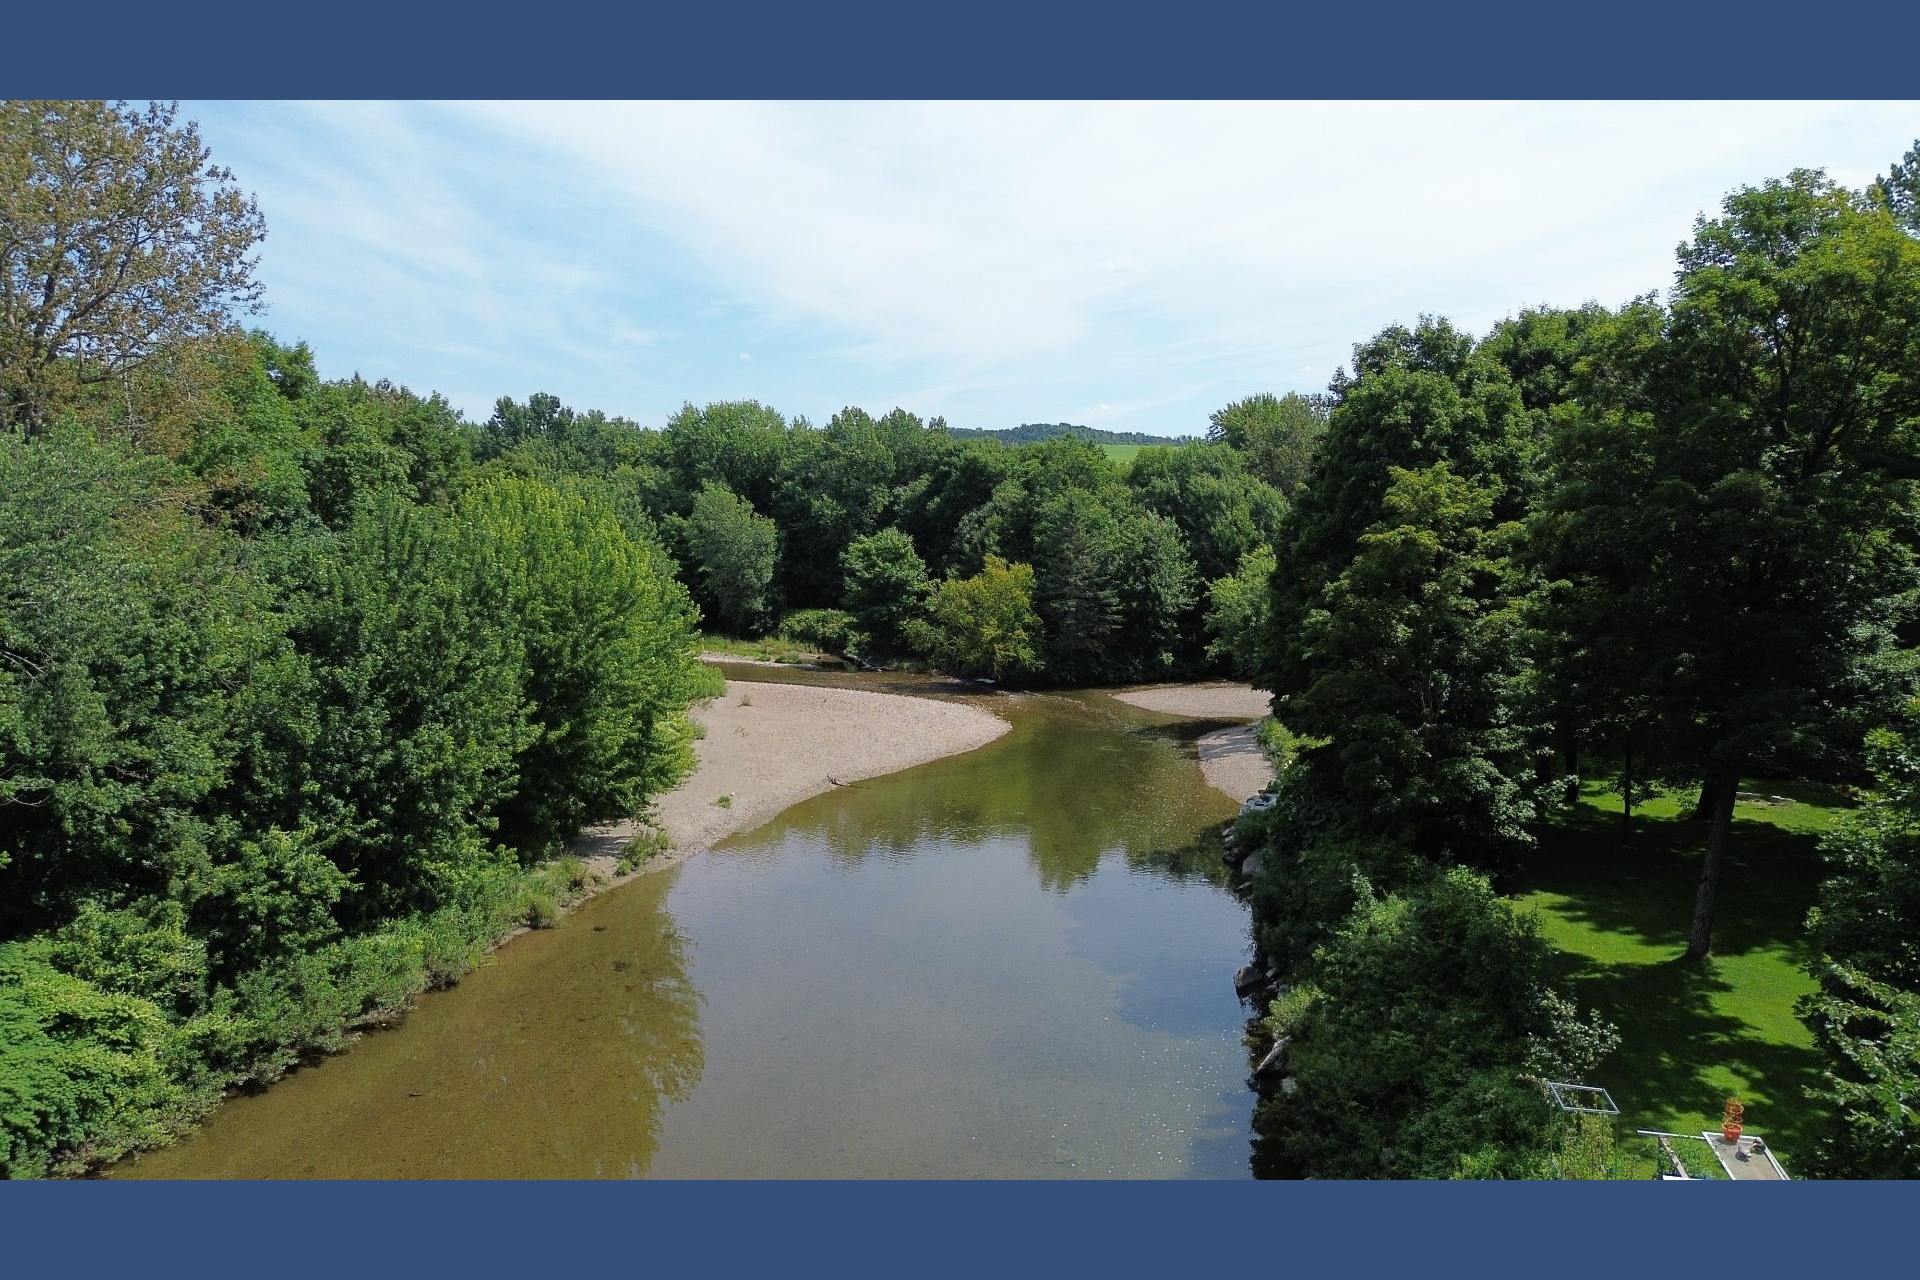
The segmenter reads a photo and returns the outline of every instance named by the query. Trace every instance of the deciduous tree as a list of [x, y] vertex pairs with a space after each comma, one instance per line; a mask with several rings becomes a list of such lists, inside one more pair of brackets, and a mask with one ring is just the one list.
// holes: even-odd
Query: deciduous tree
[[743, 631], [759, 627], [766, 618], [769, 602], [767, 593], [774, 574], [777, 533], [774, 521], [755, 512], [751, 503], [719, 485], [709, 484], [701, 490], [685, 523], [685, 541], [700, 575], [701, 598], [723, 625]]
[[1625, 350], [1597, 353], [1616, 370], [1585, 411], [1583, 448], [1570, 451], [1553, 502], [1583, 525], [1588, 546], [1611, 544], [1631, 574], [1574, 574], [1575, 584], [1604, 588], [1589, 613], [1614, 605], [1632, 623], [1641, 658], [1592, 666], [1632, 675], [1628, 693], [1703, 783], [1708, 832], [1687, 954], [1707, 954], [1738, 780], [1754, 766], [1802, 768], [1831, 760], [1841, 727], [1856, 723], [1862, 700], [1877, 706], [1900, 682], [1866, 678], [1881, 669], [1916, 588], [1916, 457], [1920, 452], [1920, 243], [1897, 227], [1886, 208], [1838, 187], [1819, 173], [1802, 172], [1730, 195], [1718, 219], [1702, 219], [1686, 245], [1665, 322], [1651, 333], [1637, 326], [1618, 332]]
[[194, 122], [179, 123], [176, 105], [155, 103], [143, 109], [122, 103], [9, 101], [0, 106], [0, 418], [36, 432], [48, 424], [60, 387], [118, 378], [169, 342], [223, 328], [234, 311], [257, 310], [260, 294], [252, 252], [265, 230], [255, 202], [239, 190], [229, 169], [211, 164]]
[[921, 613], [930, 588], [925, 567], [909, 537], [896, 528], [887, 528], [850, 544], [841, 558], [846, 580], [842, 606], [855, 617], [857, 626], [871, 644], [882, 651], [896, 651], [905, 644], [905, 626]]
[[927, 620], [909, 624], [908, 639], [939, 666], [956, 674], [1004, 679], [1038, 669], [1040, 621], [1033, 608], [1034, 570], [1026, 564], [1012, 564], [990, 554], [981, 573], [965, 579], [948, 579], [940, 584], [930, 599]]
[[1224, 441], [1245, 456], [1247, 469], [1285, 496], [1292, 496], [1307, 479], [1319, 442], [1326, 429], [1329, 405], [1325, 396], [1291, 393], [1277, 397], [1269, 393], [1260, 393], [1232, 403], [1212, 414], [1207, 434], [1209, 440]]

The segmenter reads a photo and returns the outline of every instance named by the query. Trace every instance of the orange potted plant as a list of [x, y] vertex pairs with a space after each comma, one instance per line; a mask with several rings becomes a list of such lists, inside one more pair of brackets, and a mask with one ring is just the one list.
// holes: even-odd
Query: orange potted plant
[[1744, 1106], [1737, 1098], [1730, 1098], [1726, 1100], [1723, 1112], [1722, 1135], [1728, 1146], [1736, 1146], [1743, 1130]]

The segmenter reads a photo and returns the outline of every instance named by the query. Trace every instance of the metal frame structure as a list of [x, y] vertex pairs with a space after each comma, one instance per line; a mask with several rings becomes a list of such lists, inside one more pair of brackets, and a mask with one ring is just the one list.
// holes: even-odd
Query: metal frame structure
[[[1548, 1087], [1556, 1103], [1562, 1111], [1613, 1116], [1619, 1116], [1621, 1112], [1606, 1089], [1601, 1087], [1569, 1082], [1549, 1082]], [[1584, 1105], [1575, 1099], [1584, 1095], [1593, 1105]]]

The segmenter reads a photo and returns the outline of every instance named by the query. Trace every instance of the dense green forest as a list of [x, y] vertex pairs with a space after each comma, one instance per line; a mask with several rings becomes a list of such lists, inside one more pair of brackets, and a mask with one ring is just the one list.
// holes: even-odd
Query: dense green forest
[[1291, 745], [1272, 808], [1241, 819], [1239, 841], [1263, 852], [1252, 890], [1259, 949], [1284, 976], [1271, 1016], [1293, 1086], [1266, 1103], [1286, 1169], [1329, 1176], [1538, 1176], [1579, 1166], [1587, 1150], [1542, 1101], [1542, 1081], [1589, 1073], [1618, 1037], [1557, 989], [1539, 926], [1507, 902], [1509, 873], [1590, 774], [1697, 791], [1702, 858], [1691, 957], [1708, 955], [1740, 780], [1791, 775], [1859, 785], [1865, 802], [1826, 842], [1832, 870], [1812, 920], [1821, 992], [1805, 1011], [1827, 1056], [1834, 1121], [1816, 1168], [1835, 1177], [1920, 1174], [1920, 904], [1914, 752], [1920, 531], [1920, 145], [1864, 193], [1806, 171], [1737, 192], [1695, 227], [1665, 300], [1526, 310], [1479, 338], [1431, 316], [1365, 340], [1324, 394], [1250, 395], [1215, 412], [1201, 439], [1116, 462], [1081, 428], [1020, 444], [849, 406], [820, 427], [751, 401], [688, 406], [655, 428], [536, 393], [475, 422], [393, 383], [320, 379], [309, 349], [245, 327], [262, 216], [172, 109], [9, 103], [0, 119], [0, 215], [7, 269], [0, 337], [0, 1169], [13, 1177], [76, 1171], [166, 1137], [235, 1085], [273, 1075], [462, 972], [509, 927], [547, 921], [580, 872], [555, 856], [582, 825], [638, 812], [691, 764], [690, 702], [713, 691], [697, 627], [999, 681], [1061, 686], [1235, 675], [1270, 690]]

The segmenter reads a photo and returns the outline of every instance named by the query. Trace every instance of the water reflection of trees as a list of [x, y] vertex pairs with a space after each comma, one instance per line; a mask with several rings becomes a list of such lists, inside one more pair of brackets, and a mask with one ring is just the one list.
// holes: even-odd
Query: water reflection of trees
[[[486, 975], [510, 979], [473, 992], [479, 1003], [437, 1039], [429, 1068], [439, 1081], [440, 1105], [410, 1111], [405, 1146], [439, 1148], [441, 1177], [641, 1177], [648, 1172], [658, 1151], [666, 1109], [690, 1096], [705, 1070], [702, 1000], [690, 977], [689, 943], [664, 906], [667, 876], [638, 880], [614, 900], [594, 903], [540, 950], [520, 955]], [[392, 1150], [396, 1134], [368, 1145]], [[353, 1176], [383, 1176], [380, 1170], [365, 1170]]]
[[642, 1176], [656, 1158], [666, 1107], [689, 1096], [705, 1069], [700, 996], [690, 980], [689, 946], [663, 905], [669, 874], [643, 878], [611, 898], [591, 903], [555, 933], [529, 938], [452, 989], [429, 996], [395, 1028], [372, 1035], [317, 1070], [299, 1072], [259, 1095], [228, 1104], [201, 1132], [140, 1162], [135, 1177], [489, 1178]]
[[[519, 1070], [544, 1076], [534, 1115], [516, 1117], [512, 1176], [639, 1177], [647, 1173], [659, 1148], [666, 1108], [689, 1097], [706, 1068], [701, 1020], [703, 998], [690, 979], [689, 944], [660, 901], [645, 903], [628, 899], [595, 916], [600, 928], [575, 939], [566, 968], [547, 975], [513, 1054]], [[542, 1126], [544, 1133], [524, 1131], [529, 1124]]]
[[1194, 741], [1219, 722], [1145, 723], [1086, 699], [1032, 694], [1014, 704], [1015, 731], [980, 751], [931, 766], [850, 786], [789, 815], [790, 826], [822, 837], [836, 860], [850, 867], [876, 855], [902, 859], [936, 841], [967, 847], [998, 838], [1025, 839], [1036, 878], [1048, 890], [1061, 893], [1090, 878], [1105, 857], [1120, 856], [1135, 870], [1171, 879], [1227, 883], [1217, 841], [1223, 805], [1196, 770]]

